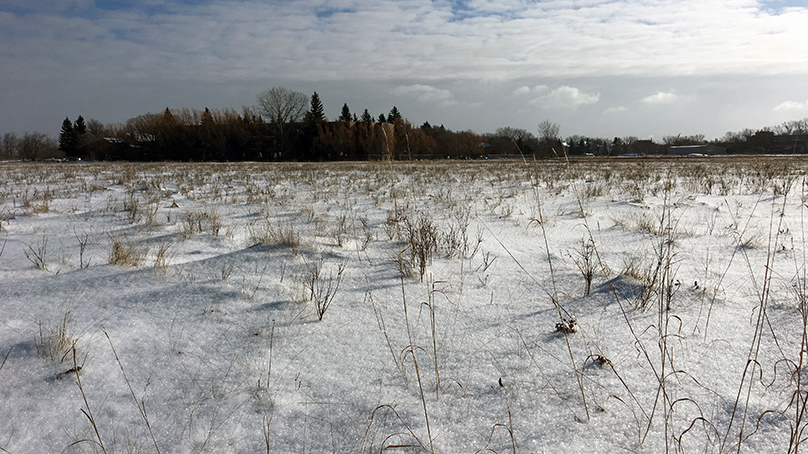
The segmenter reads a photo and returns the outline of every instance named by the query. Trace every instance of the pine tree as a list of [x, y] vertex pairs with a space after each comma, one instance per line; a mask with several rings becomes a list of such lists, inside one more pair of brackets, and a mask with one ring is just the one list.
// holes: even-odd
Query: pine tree
[[59, 147], [65, 154], [69, 155], [73, 154], [74, 148], [75, 150], [76, 137], [72, 122], [66, 117], [62, 124], [61, 131], [59, 137]]
[[387, 120], [389, 123], [393, 123], [397, 120], [403, 119], [399, 111], [396, 106], [393, 106], [388, 116]]
[[383, 113], [379, 115], [378, 122], [384, 124], [382, 123], [387, 123], [387, 120], [384, 114]]
[[319, 138], [323, 132], [326, 119], [323, 112], [323, 106], [321, 101], [317, 92], [314, 92], [310, 99], [310, 108], [305, 117], [305, 123], [302, 137], [298, 145], [297, 151], [299, 159], [309, 159], [313, 160], [320, 159], [326, 152]]
[[314, 92], [311, 98], [310, 103], [310, 109], [306, 116], [307, 122], [311, 125], [319, 125], [325, 121], [323, 110], [323, 106], [320, 100], [318, 93]]
[[348, 103], [345, 103], [342, 108], [341, 113], [339, 120], [344, 122], [345, 123], [350, 123], [351, 119], [351, 115], [350, 110], [347, 104]]
[[374, 121], [373, 117], [369, 113], [368, 109], [366, 109], [365, 108], [360, 121], [366, 124], [372, 124]]
[[73, 130], [77, 136], [81, 136], [85, 134], [87, 132], [87, 128], [85, 122], [85, 121], [81, 115], [79, 115], [74, 124]]
[[87, 128], [83, 118], [80, 114], [73, 125], [73, 147], [72, 154], [85, 157], [85, 153], [87, 140], [86, 141]]
[[172, 113], [168, 107], [167, 106], [163, 114], [163, 120], [164, 120], [166, 124], [172, 125], [175, 123], [175, 119]]

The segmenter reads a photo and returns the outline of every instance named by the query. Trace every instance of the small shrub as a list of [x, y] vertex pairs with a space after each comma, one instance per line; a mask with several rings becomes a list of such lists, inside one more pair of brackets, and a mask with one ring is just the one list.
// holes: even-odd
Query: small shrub
[[433, 253], [437, 251], [439, 232], [438, 228], [431, 219], [421, 213], [415, 221], [407, 220], [406, 225], [407, 241], [412, 261], [418, 268], [420, 280], [422, 280], [427, 267], [432, 261]]
[[89, 235], [85, 232], [80, 235], [74, 231], [74, 235], [79, 243], [80, 265], [80, 269], [88, 268], [90, 264], [90, 260], [88, 258], [85, 262], [84, 254], [85, 254], [86, 247], [89, 241]]
[[42, 240], [32, 245], [25, 244], [26, 247], [24, 251], [26, 257], [38, 270], [47, 271], [46, 254], [48, 241], [44, 234]]
[[595, 245], [591, 238], [582, 238], [579, 248], [572, 254], [570, 254], [576, 266], [580, 271], [585, 282], [585, 287], [584, 296], [589, 296], [591, 289], [591, 285], [594, 275], [596, 263], [595, 251], [596, 253]]
[[325, 313], [333, 301], [342, 280], [345, 267], [344, 261], [338, 264], [336, 270], [330, 270], [327, 278], [323, 273], [323, 259], [321, 256], [317, 261], [307, 263], [308, 271], [304, 279], [303, 284], [308, 294], [308, 300], [314, 303], [316, 312], [319, 320], [321, 321]]

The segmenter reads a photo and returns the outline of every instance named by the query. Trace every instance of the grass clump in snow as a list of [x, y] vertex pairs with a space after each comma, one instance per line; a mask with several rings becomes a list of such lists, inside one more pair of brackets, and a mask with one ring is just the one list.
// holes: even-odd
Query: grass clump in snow
[[262, 223], [257, 225], [253, 225], [248, 228], [248, 247], [259, 245], [269, 245], [284, 246], [292, 248], [296, 248], [300, 246], [302, 242], [301, 236], [296, 225], [292, 220], [275, 225], [266, 220]]
[[39, 332], [35, 340], [35, 344], [39, 355], [53, 361], [62, 362], [69, 358], [70, 354], [76, 346], [78, 339], [71, 332], [69, 327], [71, 319], [71, 313], [68, 308], [61, 318], [55, 322], [47, 323], [39, 322]]
[[108, 259], [108, 263], [112, 265], [122, 266], [139, 267], [145, 258], [148, 252], [148, 247], [139, 247], [133, 240], [123, 237], [113, 237]]

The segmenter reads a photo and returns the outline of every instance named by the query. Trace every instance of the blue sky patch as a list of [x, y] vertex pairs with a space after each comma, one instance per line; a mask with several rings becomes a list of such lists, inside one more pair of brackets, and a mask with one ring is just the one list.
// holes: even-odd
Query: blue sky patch
[[160, 1], [138, 2], [115, 0], [96, 0], [95, 5], [97, 8], [105, 11], [140, 11], [148, 16], [176, 14], [178, 9], [187, 6], [196, 6], [208, 3], [208, 0], [172, 0]]
[[336, 14], [348, 14], [355, 13], [357, 9], [347, 8], [329, 8], [327, 9], [317, 10], [316, 15], [318, 19], [325, 19], [330, 18]]
[[804, 0], [766, 0], [761, 3], [761, 10], [762, 10], [770, 14], [778, 15], [783, 13], [785, 9], [795, 7], [808, 8], [808, 1]]

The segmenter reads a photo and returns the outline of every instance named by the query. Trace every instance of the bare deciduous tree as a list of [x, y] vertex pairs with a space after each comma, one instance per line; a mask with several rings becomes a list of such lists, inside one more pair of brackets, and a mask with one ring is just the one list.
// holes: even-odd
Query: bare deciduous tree
[[301, 121], [304, 117], [309, 100], [308, 96], [302, 93], [293, 91], [283, 87], [273, 87], [257, 95], [258, 108], [259, 112], [268, 122], [274, 126], [279, 136], [281, 143], [281, 148], [284, 148], [285, 137], [291, 124], [297, 122]]
[[560, 136], [559, 137], [560, 128], [558, 124], [553, 123], [548, 120], [544, 120], [538, 124], [539, 139], [543, 142], [547, 143], [552, 142], [559, 140]]
[[663, 137], [663, 144], [671, 146], [698, 145], [706, 143], [705, 137], [703, 134], [689, 135], [685, 135], [679, 134], [675, 136], [671, 136], [673, 135]]
[[31, 161], [63, 156], [63, 154], [58, 148], [57, 142], [53, 139], [42, 133], [34, 132], [26, 132], [21, 139], [19, 143], [19, 154], [22, 159]]
[[86, 132], [91, 135], [95, 137], [99, 138], [103, 136], [104, 129], [104, 125], [98, 120], [94, 119], [89, 119], [86, 124]]
[[19, 140], [15, 132], [7, 132], [3, 134], [2, 139], [0, 139], [0, 159], [12, 159], [17, 157], [19, 144]]
[[778, 126], [772, 128], [776, 134], [787, 135], [795, 135], [808, 134], [808, 118], [803, 118], [805, 119], [787, 121]]
[[544, 120], [538, 124], [538, 128], [540, 144], [539, 149], [539, 155], [546, 157], [557, 155], [558, 151], [561, 150], [560, 131], [560, 126], [547, 120]]

